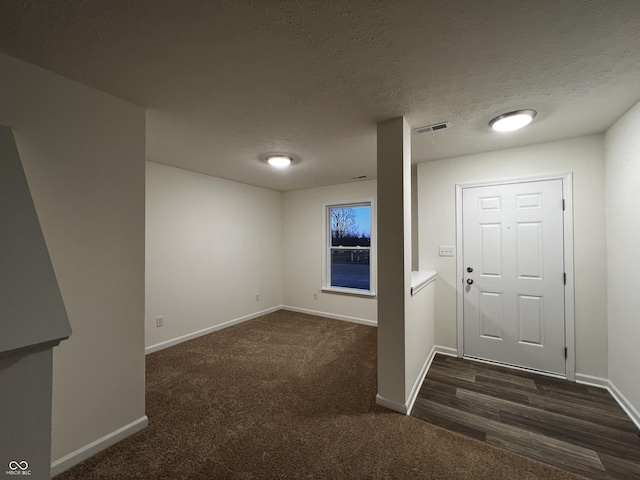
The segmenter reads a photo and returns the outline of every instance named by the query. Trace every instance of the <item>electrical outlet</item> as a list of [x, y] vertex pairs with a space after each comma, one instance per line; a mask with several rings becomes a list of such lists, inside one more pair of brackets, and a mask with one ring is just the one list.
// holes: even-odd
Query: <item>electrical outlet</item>
[[444, 257], [453, 257], [454, 255], [454, 247], [452, 246], [440, 246], [439, 249], [439, 256]]
[[257, 303], [258, 302], [260, 301], [260, 295], [259, 293], [255, 295], [255, 299]]
[[156, 327], [163, 327], [164, 325], [164, 316], [157, 316], [156, 319]]
[[318, 293], [317, 291], [313, 293], [313, 297], [315, 301], [316, 300], [318, 299]]

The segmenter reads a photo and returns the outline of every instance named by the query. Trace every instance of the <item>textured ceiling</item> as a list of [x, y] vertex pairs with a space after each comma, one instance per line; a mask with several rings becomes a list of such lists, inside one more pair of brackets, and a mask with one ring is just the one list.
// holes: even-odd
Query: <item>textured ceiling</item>
[[[375, 178], [377, 122], [404, 114], [412, 128], [449, 120], [451, 129], [413, 137], [413, 162], [418, 162], [602, 132], [640, 99], [640, 2], [636, 0], [532, 0], [295, 1], [46, 0], [0, 1], [0, 51], [148, 108], [147, 121], [147, 159], [279, 191], [346, 182], [359, 175]], [[494, 115], [520, 108], [533, 108], [539, 113], [531, 127], [505, 136], [493, 134], [486, 124]], [[273, 170], [261, 161], [265, 153], [290, 152], [298, 162], [287, 170]]]

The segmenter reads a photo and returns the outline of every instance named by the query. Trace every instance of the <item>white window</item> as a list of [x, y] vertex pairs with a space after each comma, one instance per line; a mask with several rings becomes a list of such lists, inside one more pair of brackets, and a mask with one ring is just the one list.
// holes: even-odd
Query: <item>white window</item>
[[331, 291], [369, 295], [373, 295], [375, 279], [373, 266], [372, 243], [373, 222], [372, 201], [326, 206], [326, 243], [325, 256], [324, 289]]

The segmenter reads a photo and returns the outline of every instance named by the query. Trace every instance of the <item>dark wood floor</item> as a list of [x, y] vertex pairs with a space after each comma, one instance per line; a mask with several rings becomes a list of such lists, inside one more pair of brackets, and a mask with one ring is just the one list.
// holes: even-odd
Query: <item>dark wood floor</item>
[[411, 416], [505, 449], [590, 478], [599, 479], [640, 479], [640, 433], [633, 423], [606, 390], [535, 374], [442, 355], [436, 355], [418, 395]]

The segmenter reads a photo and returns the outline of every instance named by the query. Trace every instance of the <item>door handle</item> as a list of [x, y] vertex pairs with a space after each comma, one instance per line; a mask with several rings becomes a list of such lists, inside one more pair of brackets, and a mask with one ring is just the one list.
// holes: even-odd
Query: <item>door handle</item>
[[469, 278], [466, 281], [467, 284], [469, 285], [473, 284], [473, 279]]

